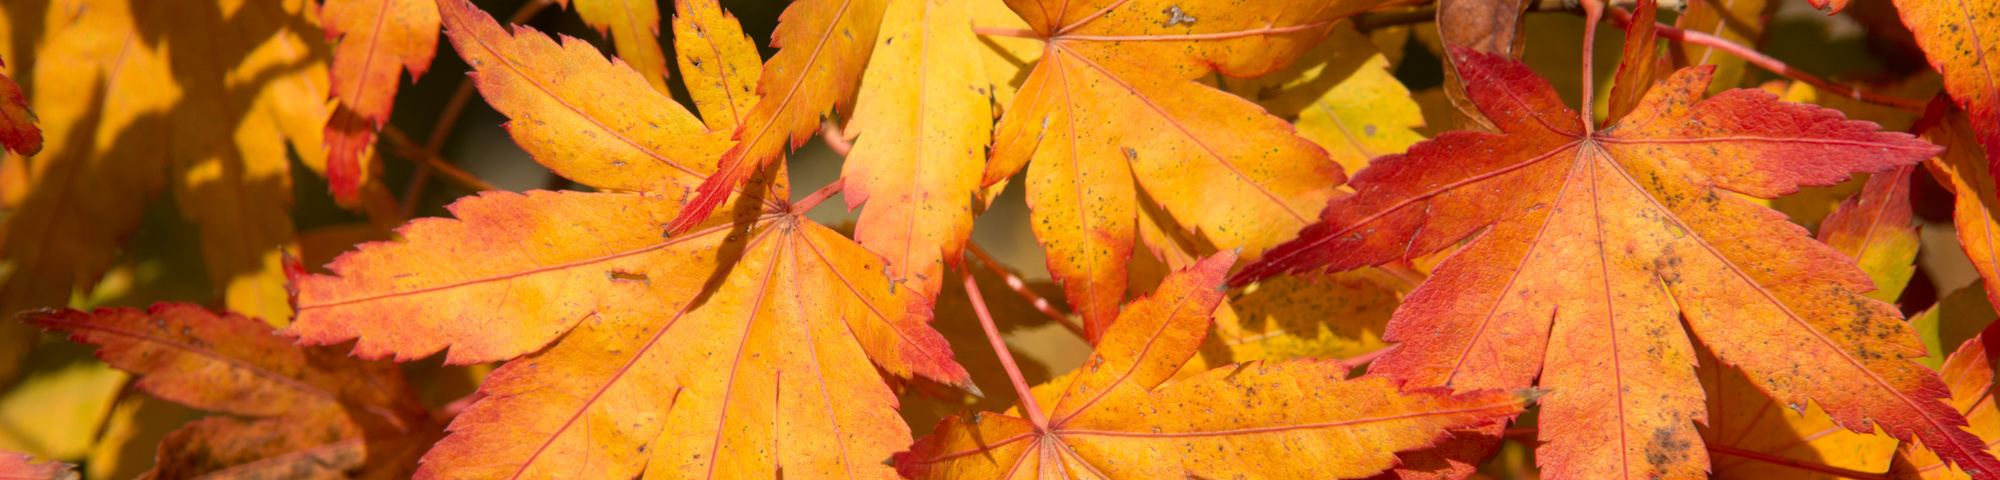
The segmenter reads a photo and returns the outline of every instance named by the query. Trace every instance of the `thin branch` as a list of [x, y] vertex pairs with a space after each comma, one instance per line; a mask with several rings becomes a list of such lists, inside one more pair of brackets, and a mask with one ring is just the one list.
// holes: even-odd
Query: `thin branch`
[[[1885, 474], [1864, 472], [1783, 457], [1767, 453], [1743, 449], [1725, 445], [1707, 444], [1706, 448], [1709, 452], [1743, 458], [1806, 471], [1859, 480], [1889, 480], [1889, 476]], [[1538, 435], [1538, 428], [1507, 428], [1501, 436], [1509, 438], [1527, 437], [1531, 440]]]
[[[428, 154], [428, 158], [435, 158], [442, 149], [475, 91], [472, 77], [468, 75], [462, 79], [453, 95], [441, 112], [422, 151]], [[427, 164], [420, 164], [405, 189], [401, 205], [400, 216], [407, 220], [413, 215], [434, 167]], [[531, 0], [517, 9], [507, 20], [507, 24], [522, 24], [556, 2], [553, 0]]]
[[[1856, 100], [1912, 112], [1924, 112], [1927, 102], [1879, 94], [1832, 83], [1813, 75], [1791, 67], [1750, 47], [1704, 33], [1679, 29], [1662, 23], [1657, 26], [1657, 32], [1660, 37], [1688, 44], [1705, 46], [1738, 56], [1749, 62], [1779, 75], [1808, 84], [1834, 94]], [[1623, 9], [1612, 9], [1611, 13], [1618, 25], [1622, 26], [1631, 22], [1631, 14]]]
[[473, 404], [483, 399], [485, 395], [480, 392], [476, 391], [472, 393], [441, 406], [438, 410], [433, 413], [433, 417], [443, 422], [448, 422], [456, 417]]
[[[1364, 33], [1383, 28], [1424, 23], [1435, 21], [1438, 9], [1433, 5], [1418, 9], [1403, 11], [1379, 11], [1363, 13], [1352, 17], [1356, 29]], [[1526, 12], [1568, 12], [1576, 9], [1575, 0], [1540, 0], [1528, 5]], [[1618, 4], [1617, 0], [1611, 3]], [[1623, 0], [1629, 2], [1635, 0]]]
[[1581, 71], [1582, 75], [1580, 114], [1585, 132], [1594, 132], [1596, 123], [1594, 116], [1594, 87], [1593, 50], [1596, 28], [1603, 16], [1604, 6], [1600, 0], [1582, 0], [1581, 4], [1584, 11], [1585, 21], [1582, 45]]
[[974, 34], [983, 35], [1033, 39], [1042, 40], [1046, 40], [1041, 34], [1031, 29], [1005, 28], [1000, 27], [973, 26]]
[[1368, 364], [1377, 359], [1398, 348], [1401, 344], [1390, 344], [1376, 350], [1344, 359], [1340, 363], [1344, 366], [1350, 369], [1356, 368]]
[[1404, 282], [1408, 287], [1415, 288], [1427, 280], [1428, 276], [1421, 272], [1417, 271], [1406, 261], [1397, 261], [1399, 262], [1386, 263], [1376, 267]]
[[1010, 351], [1000, 335], [970, 270], [960, 269], [966, 291], [988, 340], [1009, 377], [1017, 394], [1022, 409], [1039, 431], [1046, 432], [1049, 424], [1033, 395], [1032, 391], [1025, 380]]
[[847, 156], [854, 146], [846, 139], [840, 125], [832, 120], [824, 121], [820, 131], [822, 139], [831, 150], [843, 157]]
[[447, 179], [452, 181], [460, 186], [474, 191], [499, 190], [498, 187], [470, 173], [457, 168], [438, 156], [416, 145], [398, 128], [392, 125], [386, 125], [383, 129], [384, 137], [392, 143], [398, 155], [415, 161], [422, 167], [431, 169], [443, 173]]
[[1080, 338], [1087, 338], [1082, 327], [1068, 315], [1054, 308], [1052, 304], [1038, 294], [1027, 288], [1025, 281], [1010, 271], [983, 249], [976, 244], [968, 241], [967, 250], [992, 273], [1002, 277], [1009, 288], [1033, 305], [1037, 310]]
[[809, 211], [833, 195], [841, 192], [844, 187], [844, 179], [837, 178], [831, 183], [817, 190], [811, 194], [790, 206], [789, 211], [794, 214], [803, 214]]

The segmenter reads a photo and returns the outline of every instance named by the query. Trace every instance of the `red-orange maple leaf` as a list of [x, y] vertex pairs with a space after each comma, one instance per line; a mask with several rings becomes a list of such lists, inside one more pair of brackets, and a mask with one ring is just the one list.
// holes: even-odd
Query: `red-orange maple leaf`
[[[2000, 23], [2000, 3], [1986, 0], [1895, 0], [1894, 4], [1905, 25], [1915, 34], [1915, 39], [1933, 68], [1944, 76], [1945, 88], [1953, 100], [1968, 113], [1978, 143], [1983, 146], [1990, 170], [2000, 170], [2000, 70]], [[1833, 0], [1837, 12], [1846, 0]], [[1829, 0], [1815, 0], [1818, 7]]]
[[1689, 331], [1774, 398], [1796, 407], [1818, 401], [1841, 426], [1866, 433], [1877, 427], [1901, 439], [1919, 438], [1969, 469], [2000, 477], [2000, 464], [1964, 429], [1964, 418], [1940, 400], [1949, 394], [1935, 373], [1909, 359], [1924, 354], [1921, 344], [1893, 307], [1862, 295], [1874, 287], [1850, 259], [1811, 239], [1780, 215], [1735, 196], [1775, 197], [1808, 185], [1830, 185], [1855, 172], [1874, 172], [1914, 163], [1938, 152], [1937, 147], [1819, 107], [1782, 103], [1763, 91], [1733, 90], [1702, 101], [1712, 67], [1684, 69], [1649, 92], [1622, 121], [1595, 131], [1561, 103], [1550, 86], [1520, 62], [1454, 48], [1472, 98], [1503, 134], [1450, 132], [1401, 154], [1380, 158], [1354, 177], [1355, 195], [1336, 198], [1315, 224], [1234, 279], [1238, 284], [1284, 272], [1351, 269], [1424, 255], [1472, 238], [1405, 300], [1384, 335], [1402, 346], [1376, 362], [1370, 371], [1407, 379], [1414, 387], [1520, 388], [1535, 384], [1551, 391], [1541, 410], [1539, 462], [1553, 478], [1703, 478], [1709, 465], [1694, 423], [1706, 420]]

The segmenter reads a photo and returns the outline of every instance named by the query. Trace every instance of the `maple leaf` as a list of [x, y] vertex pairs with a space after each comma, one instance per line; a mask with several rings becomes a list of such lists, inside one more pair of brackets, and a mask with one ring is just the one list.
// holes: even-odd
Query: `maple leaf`
[[0, 479], [15, 480], [71, 480], [78, 478], [71, 465], [58, 462], [33, 463], [30, 455], [14, 452], [0, 451]]
[[1982, 330], [2000, 316], [1986, 299], [1979, 284], [1984, 281], [1974, 281], [1973, 284], [1952, 292], [1924, 311], [1910, 318], [1911, 325], [1922, 336], [1928, 355], [1920, 361], [1933, 369], [1941, 369], [1947, 355], [1948, 346], [1958, 344], [1980, 334]]
[[678, 60], [688, 91], [710, 132], [730, 132], [743, 122], [760, 97], [754, 89], [758, 84], [762, 62], [755, 46], [743, 32], [739, 23], [732, 14], [723, 11], [712, 1], [676, 0], [676, 14], [673, 25]]
[[365, 361], [344, 355], [343, 348], [297, 346], [273, 333], [271, 325], [234, 313], [217, 315], [195, 305], [164, 303], [145, 309], [52, 310], [35, 313], [27, 322], [52, 330], [70, 332], [71, 341], [101, 346], [97, 357], [138, 377], [133, 386], [153, 396], [197, 408], [249, 418], [211, 417], [196, 422], [166, 437], [149, 478], [189, 478], [208, 473], [309, 472], [319, 467], [322, 475], [356, 468], [369, 478], [406, 477], [420, 455], [441, 433], [441, 424], [433, 423], [394, 363]]
[[891, 2], [882, 21], [881, 44], [876, 47], [856, 102], [856, 110], [844, 133], [858, 137], [843, 164], [843, 195], [850, 209], [869, 204], [859, 217], [854, 239], [889, 259], [887, 274], [930, 298], [938, 295], [946, 262], [958, 266], [972, 228], [975, 208], [984, 207], [978, 185], [985, 161], [984, 146], [991, 140], [992, 86], [978, 51], [982, 48], [968, 26], [974, 21], [964, 1], [917, 0]]
[[707, 218], [736, 189], [783, 154], [785, 148], [795, 148], [805, 142], [831, 110], [844, 109], [857, 89], [871, 53], [889, 0], [799, 0], [786, 7], [770, 40], [780, 50], [766, 64], [756, 92], [762, 96], [739, 124], [731, 138], [737, 141], [718, 161], [717, 174], [702, 182], [694, 197], [671, 226], [670, 233], [682, 234]]
[[1607, 125], [1613, 123], [1631, 113], [1653, 84], [1658, 66], [1656, 50], [1656, 25], [1657, 6], [1655, 0], [1639, 0], [1634, 9], [1633, 17], [1627, 25], [1621, 61], [1614, 76], [1613, 88], [1608, 97], [1608, 114], [1602, 123]]
[[[586, 24], [612, 39], [620, 58], [641, 74], [656, 91], [668, 94], [666, 63], [665, 56], [658, 41], [659, 21], [658, 5], [655, 1], [601, 0], [575, 0], [577, 12]], [[557, 0], [567, 8], [571, 0]]]
[[[1956, 103], [1968, 113], [1977, 143], [1984, 147], [1989, 169], [2000, 169], [2000, 76], [1996, 76], [1994, 61], [2000, 61], [2000, 3], [1968, 0], [1895, 0], [1894, 4], [1905, 25], [1915, 34], [1916, 42], [1934, 69], [1944, 75], [1945, 89]], [[1837, 12], [1846, 0], [1832, 0]], [[1815, 0], [1815, 6], [1824, 6], [1828, 0]]]
[[1389, 57], [1368, 37], [1344, 22], [1336, 25], [1321, 43], [1282, 69], [1253, 78], [1223, 78], [1223, 83], [1232, 93], [1255, 100], [1275, 117], [1295, 118], [1298, 135], [1319, 145], [1347, 172], [1357, 171], [1378, 155], [1401, 152], [1424, 137], [1413, 130], [1426, 124], [1419, 106], [1411, 97], [1409, 90], [1392, 75]]
[[[23, 155], [34, 155], [40, 152], [43, 140], [41, 131], [35, 124], [38, 119], [28, 103], [19, 85], [6, 75], [0, 73], [0, 144], [10, 151]], [[0, 67], [4, 67], [4, 63], [0, 63]]]
[[994, 185], [1028, 164], [1026, 192], [1034, 233], [1048, 251], [1048, 267], [1085, 320], [1086, 334], [1094, 340], [1115, 316], [1127, 290], [1126, 265], [1136, 239], [1150, 239], [1152, 248], [1166, 248], [1161, 237], [1142, 234], [1142, 209], [1157, 207], [1172, 217], [1173, 230], [1198, 233], [1216, 250], [1243, 248], [1253, 257], [1308, 221], [1309, 212], [1325, 201], [1345, 176], [1323, 150], [1294, 134], [1290, 126], [1247, 100], [1190, 81], [1214, 71], [1233, 76], [1252, 76], [1278, 69], [1312, 47], [1338, 19], [1377, 3], [1357, 0], [1320, 3], [1271, 2], [1243, 6], [1224, 2], [1110, 1], [1068, 2], [1019, 0], [1008, 4], [1045, 43], [1040, 59], [999, 122], [983, 184]]
[[329, 0], [321, 8], [321, 22], [329, 43], [337, 43], [329, 72], [332, 96], [339, 100], [341, 108], [328, 119], [325, 127], [327, 176], [333, 194], [340, 203], [349, 204], [357, 201], [365, 170], [362, 166], [363, 151], [375, 143], [376, 131], [389, 120], [401, 73], [407, 69], [413, 82], [427, 70], [435, 54], [440, 20], [435, 3], [428, 0]]
[[1910, 165], [1873, 175], [1864, 183], [1861, 192], [1847, 199], [1821, 224], [1817, 239], [1855, 260], [1877, 289], [1864, 295], [1886, 303], [1896, 302], [1910, 281], [1921, 242], [1913, 217], [1911, 202], [1911, 179], [1917, 167]]
[[[312, 21], [309, 2], [302, 0], [257, 3], [257, 8], [226, 11], [216, 2], [201, 2], [175, 7], [148, 5], [151, 11], [137, 16], [165, 28], [166, 46], [183, 94], [168, 118], [173, 141], [169, 142], [170, 185], [184, 217], [201, 229], [205, 266], [230, 310], [281, 324], [291, 315], [285, 291], [281, 251], [293, 243], [294, 229], [289, 208], [292, 196], [288, 149], [303, 157], [320, 157], [323, 128], [330, 113], [326, 107], [327, 70], [323, 45], [287, 24]], [[266, 78], [260, 82], [232, 82], [236, 77]]]
[[[451, 205], [456, 220], [420, 219], [398, 230], [407, 243], [371, 243], [329, 265], [335, 275], [298, 278], [300, 315], [288, 332], [313, 345], [358, 339], [354, 352], [365, 357], [419, 358], [449, 347], [447, 363], [462, 364], [514, 359], [488, 376], [479, 389], [486, 396], [453, 421], [449, 436], [427, 455], [416, 477], [593, 474], [739, 478], [770, 475], [884, 477], [892, 472], [878, 461], [908, 444], [908, 430], [895, 416], [895, 398], [874, 367], [898, 376], [919, 376], [962, 388], [972, 387], [944, 340], [929, 327], [930, 301], [890, 283], [882, 259], [832, 230], [802, 219], [787, 203], [736, 195], [728, 214], [684, 235], [662, 238], [689, 187], [709, 177], [730, 131], [711, 130], [628, 68], [606, 60], [586, 43], [567, 38], [561, 44], [524, 26], [510, 34], [469, 2], [440, 2], [446, 31], [491, 103], [514, 120], [508, 130], [540, 161], [595, 188], [633, 193], [489, 192]], [[683, 1], [679, 21], [712, 22], [686, 27], [712, 33], [739, 31], [711, 2]], [[730, 68], [683, 70], [692, 89], [746, 84]], [[734, 113], [739, 104], [701, 104], [704, 115]], [[786, 192], [781, 170], [769, 180], [771, 196]], [[711, 34], [694, 41], [741, 42], [743, 37]]]
[[1375, 162], [1352, 182], [1357, 194], [1332, 200], [1318, 222], [1233, 279], [1239, 284], [1283, 272], [1346, 270], [1426, 254], [1478, 235], [1438, 268], [1399, 308], [1385, 336], [1402, 346], [1374, 363], [1370, 371], [1405, 378], [1413, 387], [1520, 388], [1536, 383], [1554, 393], [1542, 403], [1540, 464], [1554, 478], [1701, 477], [1709, 466], [1693, 424], [1706, 419], [1684, 322], [1723, 363], [1744, 369], [1759, 389], [1790, 406], [1816, 400], [1842, 426], [1860, 432], [1879, 427], [1899, 439], [1920, 437], [1968, 468], [2000, 476], [2000, 465], [1963, 429], [1963, 418], [1938, 400], [1948, 394], [1934, 373], [1909, 359], [1922, 355], [1921, 345], [1893, 307], [1863, 296], [1873, 285], [1839, 252], [1804, 237], [1801, 229], [1729, 192], [1767, 198], [1796, 191], [1802, 185], [1829, 185], [1856, 171], [1884, 171], [1937, 153], [1935, 146], [1815, 107], [1780, 103], [1768, 92], [1736, 89], [1699, 102], [1713, 67], [1686, 68], [1654, 88], [1625, 119], [1596, 132], [1559, 101], [1551, 87], [1518, 61], [1454, 48], [1473, 98], [1503, 134], [1453, 132]]
[[[1956, 316], [1942, 320], [1948, 323], [1957, 323], [1958, 328], [1975, 332], [1970, 338], [1957, 337], [1942, 345], [1958, 345], [1953, 352], [1943, 359], [1940, 371], [1944, 380], [1951, 387], [1950, 403], [1965, 415], [1970, 424], [1969, 429], [1984, 442], [1990, 454], [2000, 442], [2000, 409], [1996, 409], [1991, 394], [1995, 381], [1992, 359], [2000, 345], [1995, 345], [1995, 329], [1991, 326], [1994, 319], [1991, 308], [1976, 315]], [[1891, 471], [1895, 478], [1935, 480], [1972, 478], [1958, 466], [1948, 464], [1924, 443], [1904, 443], [1896, 452], [1897, 460], [1896, 468]], [[1945, 355], [1940, 349], [1933, 349], [1932, 356], [1939, 357]], [[1933, 322], [1932, 327], [1942, 326]]]
[[[940, 421], [935, 432], [894, 457], [898, 470], [908, 478], [1073, 478], [1088, 475], [1100, 478], [1204, 478], [1281, 477], [1348, 478], [1369, 475], [1394, 465], [1394, 452], [1428, 445], [1449, 429], [1500, 422], [1520, 413], [1528, 397], [1511, 392], [1483, 391], [1452, 394], [1443, 388], [1400, 392], [1396, 381], [1377, 376], [1344, 381], [1348, 370], [1335, 361], [1301, 360], [1278, 363], [1248, 363], [1213, 370], [1161, 386], [1193, 356], [1208, 331], [1210, 314], [1222, 299], [1221, 283], [1237, 256], [1226, 251], [1169, 276], [1152, 295], [1135, 301], [1113, 325], [1083, 368], [1036, 391], [1038, 397], [1047, 396], [1046, 427], [1038, 425], [1043, 416], [1019, 417], [977, 411]], [[1363, 432], [1396, 432], [1390, 436]]]
[[[1851, 431], [1835, 423], [1815, 401], [1794, 412], [1755, 387], [1751, 379], [1740, 369], [1723, 366], [1703, 348], [1697, 350], [1701, 360], [1697, 373], [1707, 394], [1708, 427], [1702, 431], [1704, 442], [1806, 462], [1859, 471], [1878, 472], [1887, 470], [1899, 442], [1894, 437]], [[1885, 302], [1895, 302], [1909, 283], [1920, 243], [1910, 201], [1910, 180], [1917, 166], [1910, 165], [1870, 176], [1861, 191], [1847, 199], [1821, 224], [1818, 239], [1855, 260], [1878, 288], [1865, 296]], [[1714, 457], [1711, 472], [1720, 477], [1743, 478], [1777, 475], [1798, 476], [1801, 472], [1793, 467], [1736, 456]], [[1911, 321], [1921, 335], [1925, 331], [1919, 322]], [[1813, 478], [1833, 478], [1816, 474]]]
[[[229, 307], [278, 321], [288, 318], [278, 252], [291, 236], [288, 148], [310, 164], [320, 157], [320, 130], [326, 120], [326, 71], [307, 1], [253, 2], [225, 12], [213, 2], [131, 4], [122, 0], [61, 0], [46, 8], [78, 14], [45, 30], [39, 40], [30, 102], [52, 140], [39, 155], [24, 160], [28, 187], [0, 225], [0, 257], [10, 268], [0, 290], [0, 310], [12, 312], [67, 304], [75, 291], [91, 288], [110, 267], [125, 240], [138, 225], [147, 197], [171, 179], [184, 216], [201, 227], [207, 271]], [[7, 321], [0, 329], [0, 377], [8, 374], [33, 337], [25, 327]]]
[[2000, 222], [1994, 215], [2000, 211], [1994, 181], [1984, 148], [1976, 139], [1976, 135], [1964, 112], [1954, 109], [1939, 120], [1937, 125], [1926, 130], [1924, 135], [1933, 142], [1946, 147], [1944, 153], [1924, 163], [1934, 177], [1954, 195], [1953, 222], [1959, 246], [1983, 280], [1985, 295], [1991, 303], [2000, 304]]
[[1381, 340], [1383, 329], [1399, 302], [1398, 293], [1390, 284], [1395, 281], [1353, 273], [1273, 278], [1231, 295], [1216, 312], [1214, 338], [1228, 349], [1227, 363], [1258, 361], [1274, 362], [1298, 358], [1348, 358], [1374, 351], [1388, 345]]

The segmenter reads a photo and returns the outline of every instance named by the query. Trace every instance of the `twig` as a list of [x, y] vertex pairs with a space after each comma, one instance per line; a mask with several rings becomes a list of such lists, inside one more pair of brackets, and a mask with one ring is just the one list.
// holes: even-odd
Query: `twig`
[[[1776, 59], [1763, 54], [1747, 46], [1702, 32], [1686, 31], [1662, 23], [1657, 26], [1657, 33], [1660, 37], [1684, 43], [1709, 47], [1738, 56], [1755, 65], [1782, 76], [1805, 83], [1826, 91], [1855, 100], [1918, 113], [1924, 112], [1927, 102], [1873, 93], [1832, 83], [1811, 74], [1795, 69]], [[1621, 26], [1631, 22], [1631, 14], [1623, 9], [1611, 9], [1612, 17]]]
[[1087, 338], [1082, 327], [1066, 314], [1054, 308], [1052, 304], [1038, 294], [1028, 289], [1024, 280], [1007, 269], [980, 246], [968, 241], [967, 250], [992, 273], [1002, 277], [1009, 288], [1033, 305], [1037, 310], [1080, 338]]
[[1390, 344], [1372, 351], [1344, 359], [1340, 363], [1344, 366], [1350, 369], [1356, 368], [1368, 364], [1377, 359], [1398, 348], [1401, 344]]
[[435, 418], [446, 423], [460, 414], [471, 405], [481, 400], [485, 395], [481, 392], [476, 391], [472, 393], [441, 406], [434, 415]]
[[1428, 276], [1416, 270], [1405, 260], [1396, 262], [1386, 263], [1376, 267], [1402, 281], [1410, 287], [1414, 288], [1418, 286], [1426, 280]]
[[[1725, 445], [1707, 444], [1706, 447], [1709, 452], [1738, 457], [1813, 472], [1859, 480], [1888, 480], [1890, 476], [1883, 474], [1864, 472], [1777, 456], [1772, 454], [1742, 449]], [[1507, 428], [1501, 436], [1510, 438], [1519, 437], [1534, 437], [1539, 434], [1537, 428]]]
[[1042, 35], [1030, 29], [1026, 29], [995, 27], [976, 26], [972, 27], [975, 34], [982, 35], [1021, 38], [1038, 39], [1045, 39]]
[[844, 136], [844, 133], [839, 124], [831, 120], [824, 122], [820, 131], [822, 139], [832, 151], [844, 157], [848, 155], [853, 146]]
[[840, 193], [844, 187], [844, 179], [838, 178], [831, 183], [817, 190], [811, 194], [790, 206], [789, 211], [794, 214], [803, 214], [809, 211], [831, 196]]
[[446, 178], [463, 187], [474, 191], [499, 190], [498, 187], [470, 173], [457, 168], [434, 154], [414, 144], [403, 131], [392, 125], [384, 125], [383, 136], [393, 144], [398, 155], [416, 161], [421, 167], [431, 169], [444, 173]]
[[1006, 372], [1017, 393], [1022, 409], [1039, 431], [1048, 432], [1048, 421], [1036, 402], [1031, 389], [1026, 382], [1007, 346], [1001, 337], [980, 292], [974, 277], [969, 270], [961, 269], [965, 289], [988, 340]]
[[[1364, 33], [1377, 29], [1405, 25], [1417, 24], [1435, 21], [1438, 9], [1433, 5], [1413, 10], [1384, 12], [1380, 11], [1363, 13], [1352, 17], [1356, 29]], [[1573, 0], [1541, 0], [1528, 5], [1526, 12], [1566, 12], [1577, 8]]]
[[[440, 152], [458, 120], [469, 103], [475, 90], [471, 75], [462, 79], [450, 100], [441, 112], [438, 121], [434, 126], [423, 150], [433, 158]], [[400, 216], [406, 219], [412, 217], [434, 167], [428, 164], [420, 164], [405, 189], [401, 205]], [[555, 0], [531, 0], [517, 9], [507, 20], [507, 24], [519, 24], [527, 21], [548, 7], [554, 4]]]
[[1594, 117], [1594, 87], [1593, 50], [1596, 28], [1603, 16], [1604, 6], [1600, 0], [1582, 0], [1581, 4], [1585, 15], [1585, 30], [1582, 42], [1581, 70], [1582, 74], [1580, 117], [1586, 133], [1594, 132], [1596, 123]]

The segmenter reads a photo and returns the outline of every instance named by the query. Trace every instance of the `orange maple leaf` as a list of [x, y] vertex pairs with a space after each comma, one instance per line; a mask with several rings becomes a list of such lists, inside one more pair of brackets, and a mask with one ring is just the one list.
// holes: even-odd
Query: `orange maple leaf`
[[1546, 474], [1559, 478], [1703, 477], [1709, 465], [1694, 424], [1707, 418], [1686, 326], [1725, 363], [1745, 370], [1759, 389], [1795, 409], [1815, 400], [1842, 426], [1863, 433], [1879, 427], [1899, 439], [1921, 438], [1969, 469], [2000, 476], [2000, 466], [1963, 427], [1963, 417], [1939, 400], [1949, 395], [1935, 373], [1910, 360], [1924, 350], [1895, 308], [1862, 295], [1874, 287], [1848, 257], [1803, 235], [1802, 229], [1732, 193], [1768, 198], [1797, 191], [1801, 185], [1831, 185], [1856, 171], [1884, 171], [1929, 157], [1939, 148], [1818, 107], [1783, 103], [1767, 92], [1735, 89], [1702, 101], [1713, 67], [1685, 69], [1653, 88], [1625, 119], [1596, 131], [1563, 105], [1550, 86], [1521, 63], [1455, 47], [1471, 96], [1503, 134], [1454, 132], [1377, 161], [1354, 177], [1355, 195], [1333, 199], [1318, 222], [1234, 279], [1238, 284], [1284, 272], [1351, 269], [1424, 255], [1472, 238], [1404, 301], [1384, 337], [1402, 345], [1370, 367], [1419, 387], [1522, 388], [1537, 383], [1552, 393], [1543, 401], [1538, 456]]
[[149, 478], [189, 478], [214, 473], [246, 474], [283, 472], [290, 477], [312, 472], [324, 475], [355, 469], [370, 479], [407, 476], [424, 450], [441, 435], [441, 424], [433, 422], [395, 364], [362, 360], [347, 356], [342, 348], [298, 346], [275, 334], [270, 324], [231, 312], [220, 316], [190, 304], [163, 303], [144, 310], [134, 308], [45, 311], [34, 314], [28, 323], [52, 330], [70, 332], [70, 341], [101, 346], [97, 357], [138, 377], [134, 387], [153, 396], [196, 408], [248, 418], [218, 416], [202, 419], [166, 436]]
[[1423, 447], [1447, 436], [1447, 429], [1500, 423], [1521, 412], [1529, 398], [1521, 394], [1491, 390], [1454, 394], [1442, 387], [1401, 392], [1396, 380], [1373, 376], [1346, 381], [1347, 368], [1338, 362], [1307, 359], [1275, 363], [1254, 362], [1215, 369], [1162, 386], [1194, 356], [1210, 328], [1211, 314], [1223, 298], [1222, 281], [1237, 255], [1225, 251], [1169, 276], [1152, 295], [1132, 302], [1098, 345], [1095, 353], [1078, 371], [1035, 390], [1048, 409], [1028, 418], [977, 412], [944, 419], [935, 431], [893, 459], [901, 473], [910, 478], [1359, 478], [1394, 466], [1396, 451]]
[[857, 221], [855, 240], [889, 259], [889, 275], [919, 290], [925, 298], [935, 297], [942, 285], [944, 264], [958, 265], [972, 228], [975, 208], [983, 207], [978, 180], [985, 163], [985, 146], [991, 139], [993, 87], [978, 49], [983, 48], [969, 27], [974, 20], [967, 5], [941, 0], [892, 2], [883, 21], [882, 44], [876, 48], [857, 99], [855, 115], [844, 132], [859, 137], [843, 164], [843, 195], [850, 209], [868, 203]]
[[[1937, 125], [1923, 132], [1928, 139], [1946, 147], [1946, 151], [1924, 163], [1937, 181], [1954, 194], [1953, 223], [1959, 247], [1967, 256], [1983, 281], [1985, 295], [1989, 302], [2000, 304], [2000, 220], [1996, 220], [1995, 212], [2000, 210], [2000, 198], [1996, 198], [1996, 186], [1984, 148], [1980, 145], [1973, 128], [1963, 111], [1954, 109], [1942, 115]], [[1940, 107], [1934, 102], [1932, 108]]]
[[1141, 232], [1142, 210], [1158, 206], [1181, 233], [1196, 232], [1216, 250], [1243, 248], [1252, 259], [1310, 221], [1310, 216], [1345, 178], [1340, 167], [1323, 151], [1251, 101], [1190, 81], [1213, 72], [1251, 77], [1281, 68], [1320, 42], [1336, 20], [1378, 3], [1373, 1], [1295, 2], [1043, 1], [1021, 0], [1008, 3], [1032, 30], [1019, 33], [1046, 40], [1040, 59], [996, 127], [992, 157], [982, 183], [993, 186], [1029, 164], [1026, 189], [1035, 235], [1048, 251], [1048, 270], [1062, 282], [1068, 298], [1084, 318], [1088, 337], [1096, 339], [1117, 313], [1127, 291], [1126, 265], [1136, 241], [1167, 242]]
[[[575, 0], [577, 13], [588, 25], [613, 41], [620, 58], [641, 74], [654, 89], [668, 94], [666, 61], [658, 39], [659, 27], [658, 3], [654, 0]], [[567, 8], [571, 0], [557, 0]]]
[[[1905, 25], [1915, 34], [1916, 43], [1924, 52], [1931, 66], [1944, 76], [1945, 89], [1959, 106], [1968, 112], [1977, 143], [1984, 147], [1989, 170], [2000, 170], [2000, 73], [1996, 73], [2000, 60], [2000, 2], [1976, 0], [1895, 0], [1894, 4]], [[1846, 0], [1833, 0], [1837, 12]], [[1815, 0], [1815, 6], [1822, 6], [1828, 0]]]
[[[884, 276], [882, 259], [832, 230], [805, 220], [786, 202], [735, 194], [728, 213], [685, 235], [662, 238], [691, 186], [707, 178], [731, 131], [711, 129], [627, 67], [605, 60], [591, 45], [568, 38], [562, 44], [523, 26], [509, 33], [467, 1], [441, 2], [446, 30], [490, 102], [513, 120], [508, 129], [539, 161], [574, 179], [612, 193], [490, 192], [451, 205], [457, 220], [420, 219], [399, 230], [408, 243], [370, 243], [329, 266], [337, 275], [298, 279], [299, 318], [289, 332], [314, 345], [358, 339], [354, 352], [365, 357], [417, 358], [451, 347], [446, 361], [457, 364], [515, 359], [491, 374], [479, 390], [487, 396], [454, 421], [450, 435], [426, 456], [418, 478], [502, 475], [559, 476], [581, 471], [597, 475], [738, 478], [757, 476], [884, 477], [892, 472], [879, 461], [908, 444], [908, 429], [895, 414], [896, 401], [875, 367], [900, 376], [919, 376], [962, 388], [973, 387], [943, 338], [929, 327], [930, 303]], [[689, 1], [678, 6], [687, 28], [713, 34], [682, 40], [732, 44], [722, 52], [754, 55], [732, 19], [708, 1]], [[700, 104], [704, 116], [733, 115], [752, 98], [734, 98], [738, 69], [683, 70], [692, 90], [723, 94], [734, 102]], [[751, 191], [783, 199], [787, 191], [781, 168], [767, 170], [771, 187]], [[754, 64], [754, 56], [702, 60]]]

